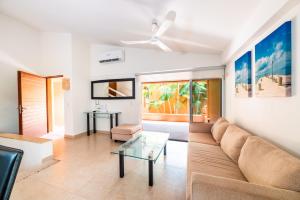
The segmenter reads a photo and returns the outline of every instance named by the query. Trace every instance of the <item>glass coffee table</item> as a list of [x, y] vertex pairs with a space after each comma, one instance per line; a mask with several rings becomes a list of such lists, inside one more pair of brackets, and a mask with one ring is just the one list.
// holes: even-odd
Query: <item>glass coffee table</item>
[[166, 157], [167, 149], [167, 142], [169, 137], [168, 133], [155, 132], [143, 131], [137, 136], [129, 140], [115, 149], [112, 153], [119, 155], [119, 168], [120, 178], [124, 178], [124, 157], [130, 157], [143, 160], [148, 160], [149, 178], [149, 186], [153, 186], [153, 166], [159, 157], [163, 150]]

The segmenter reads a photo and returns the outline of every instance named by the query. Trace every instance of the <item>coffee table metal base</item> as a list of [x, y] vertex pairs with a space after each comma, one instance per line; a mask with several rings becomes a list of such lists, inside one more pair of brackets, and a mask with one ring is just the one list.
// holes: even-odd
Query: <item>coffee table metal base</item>
[[149, 186], [153, 186], [153, 167], [154, 161], [153, 160], [149, 160], [148, 163], [149, 177]]
[[[153, 173], [153, 169], [154, 161], [152, 160], [148, 160], [148, 168], [149, 182], [149, 186], [153, 186], [154, 181], [152, 180], [154, 180]], [[119, 172], [120, 178], [123, 178], [124, 176], [124, 153], [125, 152], [121, 151], [119, 153]], [[164, 148], [164, 156], [166, 156], [167, 152], [167, 145], [165, 145]]]
[[119, 166], [120, 178], [123, 178], [124, 176], [124, 152], [122, 151], [120, 151], [119, 156]]

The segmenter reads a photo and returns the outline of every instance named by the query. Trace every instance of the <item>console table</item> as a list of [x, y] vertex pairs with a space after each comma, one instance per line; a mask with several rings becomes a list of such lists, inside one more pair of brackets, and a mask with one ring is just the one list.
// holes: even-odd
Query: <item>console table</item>
[[90, 136], [90, 118], [94, 119], [93, 120], [93, 133], [96, 133], [96, 119], [99, 118], [109, 118], [110, 120], [110, 137], [112, 137], [111, 132], [112, 127], [113, 129], [113, 117], [115, 117], [115, 126], [118, 126], [118, 117], [121, 112], [104, 112], [96, 111], [93, 111], [89, 112], [83, 112], [86, 114], [87, 118], [87, 135]]

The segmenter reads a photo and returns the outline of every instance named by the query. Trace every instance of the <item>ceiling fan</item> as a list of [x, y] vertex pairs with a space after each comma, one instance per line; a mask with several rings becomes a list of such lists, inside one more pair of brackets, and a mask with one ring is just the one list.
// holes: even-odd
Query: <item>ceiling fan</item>
[[160, 38], [170, 27], [173, 23], [176, 17], [176, 12], [174, 11], [169, 11], [166, 16], [164, 21], [163, 21], [160, 26], [155, 18], [152, 22], [152, 30], [153, 34], [149, 40], [131, 41], [121, 41], [121, 43], [129, 45], [140, 44], [148, 44], [155, 45], [162, 49], [163, 51], [170, 52], [172, 51], [169, 47], [160, 40]]

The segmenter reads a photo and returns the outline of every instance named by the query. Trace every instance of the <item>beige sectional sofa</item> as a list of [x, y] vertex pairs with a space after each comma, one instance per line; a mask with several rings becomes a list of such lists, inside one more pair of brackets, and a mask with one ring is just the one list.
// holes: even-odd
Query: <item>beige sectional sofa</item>
[[188, 165], [187, 188], [187, 199], [194, 200], [264, 200], [270, 199], [286, 200], [300, 200], [300, 159], [291, 155], [258, 136], [255, 136], [222, 118], [219, 118], [215, 124], [201, 123], [194, 123], [190, 124], [190, 128], [188, 150]]

